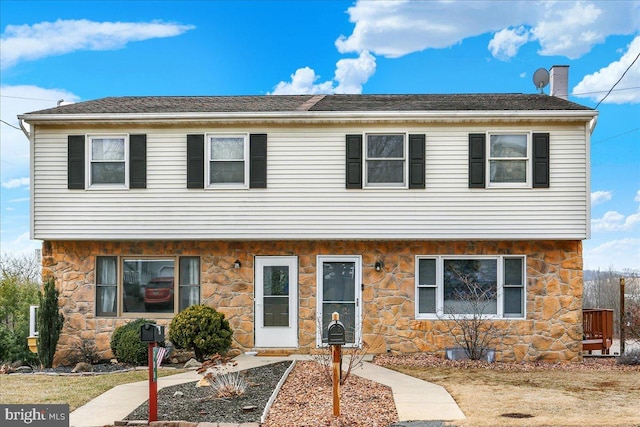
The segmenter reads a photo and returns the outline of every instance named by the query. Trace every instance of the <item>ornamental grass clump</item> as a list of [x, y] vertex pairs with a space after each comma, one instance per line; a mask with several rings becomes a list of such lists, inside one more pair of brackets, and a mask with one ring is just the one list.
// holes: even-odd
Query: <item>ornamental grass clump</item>
[[169, 332], [168, 336], [171, 342], [179, 349], [193, 350], [198, 361], [204, 361], [207, 356], [215, 354], [222, 354], [228, 351], [231, 345], [232, 336], [233, 332], [228, 322], [223, 314], [208, 306], [202, 305], [195, 305], [189, 307], [174, 317], [169, 326]]

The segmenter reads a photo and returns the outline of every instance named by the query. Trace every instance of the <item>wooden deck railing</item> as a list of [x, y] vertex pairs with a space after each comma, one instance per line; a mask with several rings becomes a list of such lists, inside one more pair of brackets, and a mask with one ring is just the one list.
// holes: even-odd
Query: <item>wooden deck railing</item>
[[608, 354], [613, 341], [613, 310], [607, 309], [583, 309], [583, 351], [588, 351], [590, 355], [592, 351], [599, 350], [603, 355]]

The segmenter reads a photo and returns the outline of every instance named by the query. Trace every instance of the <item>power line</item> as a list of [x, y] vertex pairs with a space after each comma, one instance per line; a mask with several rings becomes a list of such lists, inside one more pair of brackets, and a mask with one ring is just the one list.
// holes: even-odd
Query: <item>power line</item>
[[[584, 92], [580, 93], [573, 93], [570, 95], [575, 96], [586, 95], [602, 93], [608, 92], [605, 90], [601, 91]], [[640, 89], [640, 86], [635, 86], [637, 87], [620, 88], [613, 90], [616, 91], [620, 91], [631, 90]]]
[[13, 125], [5, 121], [0, 119], [0, 122], [8, 126], [17, 130], [23, 131], [22, 130], [21, 128], [20, 130], [20, 128]]
[[19, 99], [32, 100], [49, 101], [56, 102], [59, 100], [39, 98], [27, 97], [14, 96], [6, 95], [0, 95], [0, 97], [5, 98]]
[[626, 135], [637, 131], [640, 130], [640, 127], [637, 128], [633, 129], [632, 129], [626, 132], [622, 133], [603, 139], [599, 140], [596, 142], [592, 142], [591, 144], [592, 146], [600, 143]]
[[597, 104], [594, 109], [597, 109], [600, 104], [605, 100], [614, 89], [617, 84], [621, 81], [629, 70], [635, 63], [640, 57], [640, 52], [639, 52], [635, 59], [632, 62], [627, 68], [619, 79], [611, 88], [607, 93]]

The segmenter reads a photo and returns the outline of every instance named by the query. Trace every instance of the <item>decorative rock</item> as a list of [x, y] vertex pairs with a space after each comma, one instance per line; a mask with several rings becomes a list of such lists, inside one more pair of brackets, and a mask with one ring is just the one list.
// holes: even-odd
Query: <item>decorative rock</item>
[[248, 411], [252, 411], [258, 408], [257, 407], [256, 405], [247, 405], [242, 407], [243, 411], [250, 412]]
[[196, 387], [196, 388], [203, 387], [207, 387], [211, 385], [210, 381], [205, 377], [203, 378], [197, 382]]
[[20, 366], [16, 368], [15, 367], [15, 372], [22, 373], [29, 373], [33, 372], [33, 371], [32, 367], [28, 366]]
[[176, 391], [173, 395], [173, 397], [183, 397], [184, 395], [184, 393], [180, 391]]
[[118, 362], [119, 361], [115, 358], [111, 358], [113, 359], [110, 359], [110, 363], [113, 364], [117, 364]]
[[242, 353], [240, 349], [230, 349], [225, 355], [225, 356], [233, 358], [238, 356]]
[[89, 364], [84, 362], [80, 362], [76, 364], [72, 371], [74, 373], [86, 372], [90, 372], [93, 371], [93, 367]]
[[185, 363], [184, 368], [185, 369], [187, 369], [198, 368], [202, 366], [202, 363], [194, 359], [191, 359]]

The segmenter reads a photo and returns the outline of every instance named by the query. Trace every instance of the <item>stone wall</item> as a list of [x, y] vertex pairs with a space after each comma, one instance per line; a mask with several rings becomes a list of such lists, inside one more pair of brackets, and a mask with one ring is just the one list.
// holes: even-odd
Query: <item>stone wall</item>
[[[254, 256], [299, 256], [299, 351], [306, 354], [315, 348], [316, 322], [316, 255], [362, 255], [363, 289], [363, 339], [370, 347], [370, 352], [432, 352], [442, 354], [444, 348], [454, 345], [444, 322], [437, 320], [416, 320], [414, 314], [415, 284], [415, 255], [487, 255], [510, 254], [527, 256], [527, 273], [526, 320], [495, 320], [507, 332], [497, 347], [497, 359], [505, 361], [581, 361], [582, 255], [581, 241], [275, 241], [253, 242], [179, 242], [169, 241], [147, 242], [54, 241], [43, 243], [43, 277], [53, 275], [60, 292], [60, 305], [66, 320], [58, 347], [57, 362], [64, 361], [78, 346], [81, 339], [94, 339], [100, 356], [104, 358], [110, 357], [109, 340], [114, 329], [132, 318], [108, 318], [95, 316], [95, 257], [100, 255], [201, 256], [201, 301], [226, 314], [234, 331], [234, 347], [244, 350], [253, 349], [253, 266]], [[374, 266], [379, 259], [384, 263], [384, 271], [376, 272]], [[243, 267], [234, 270], [233, 264], [237, 258]], [[158, 323], [167, 325], [170, 319], [159, 319]]]

